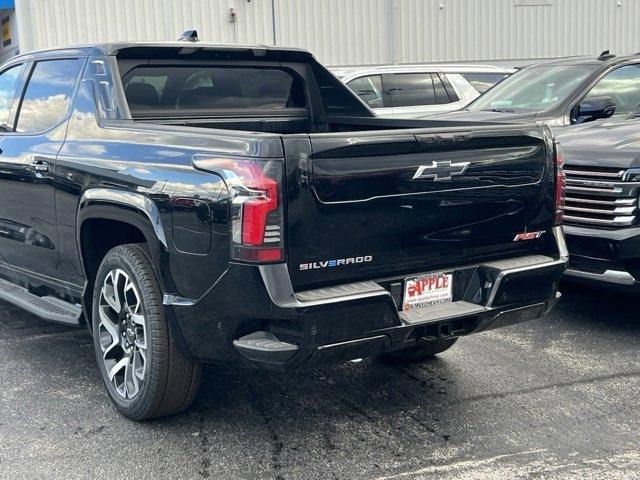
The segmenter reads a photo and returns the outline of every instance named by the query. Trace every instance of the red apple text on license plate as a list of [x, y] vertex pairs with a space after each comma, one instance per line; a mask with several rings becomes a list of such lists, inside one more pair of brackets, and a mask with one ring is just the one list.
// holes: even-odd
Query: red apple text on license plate
[[438, 274], [430, 274], [418, 277], [408, 278], [405, 281], [405, 285], [403, 303], [403, 310], [437, 304], [450, 303], [452, 300], [452, 274], [436, 273]]

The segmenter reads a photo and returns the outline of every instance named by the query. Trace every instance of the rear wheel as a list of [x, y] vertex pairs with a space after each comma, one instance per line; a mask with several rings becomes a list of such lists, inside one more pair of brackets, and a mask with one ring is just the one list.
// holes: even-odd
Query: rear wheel
[[177, 413], [188, 407], [197, 392], [200, 380], [200, 366], [185, 356], [176, 343], [168, 326], [162, 305], [159, 285], [145, 245], [131, 244], [115, 247], [106, 254], [96, 276], [93, 298], [93, 310], [92, 321], [95, 353], [101, 375], [110, 397], [118, 410], [127, 417], [136, 420], [143, 420]]
[[418, 362], [431, 359], [436, 355], [445, 351], [452, 347], [458, 339], [456, 338], [451, 338], [447, 339], [443, 339], [430, 341], [426, 343], [387, 353], [381, 356], [384, 360], [388, 360], [394, 362]]

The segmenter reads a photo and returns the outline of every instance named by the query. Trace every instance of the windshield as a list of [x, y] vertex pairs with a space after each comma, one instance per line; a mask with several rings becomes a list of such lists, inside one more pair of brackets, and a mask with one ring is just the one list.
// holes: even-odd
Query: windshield
[[597, 66], [534, 66], [519, 71], [502, 81], [466, 108], [471, 111], [499, 111], [514, 112], [543, 111], [551, 109], [564, 100], [590, 75], [596, 70]]

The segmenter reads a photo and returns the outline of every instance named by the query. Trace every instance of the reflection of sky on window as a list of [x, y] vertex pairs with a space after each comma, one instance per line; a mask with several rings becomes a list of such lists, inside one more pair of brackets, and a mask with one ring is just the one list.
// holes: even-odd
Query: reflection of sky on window
[[70, 105], [70, 99], [80, 70], [81, 62], [76, 59], [42, 61], [37, 63], [29, 81], [19, 114], [17, 130], [21, 132], [42, 131], [55, 125], [65, 117]]
[[65, 115], [68, 110], [70, 103], [70, 98], [63, 94], [59, 94], [43, 98], [27, 99], [25, 98], [20, 109], [20, 116], [17, 130], [21, 132], [26, 131], [41, 131], [58, 123]]
[[616, 104], [616, 113], [625, 113], [636, 109], [640, 104], [640, 67], [633, 65], [621, 67], [611, 72], [598, 83], [589, 93], [587, 98], [598, 96], [608, 96], [612, 97]]
[[16, 92], [17, 82], [23, 69], [23, 65], [18, 65], [6, 70], [0, 77], [0, 124], [6, 123], [8, 121], [9, 111]]

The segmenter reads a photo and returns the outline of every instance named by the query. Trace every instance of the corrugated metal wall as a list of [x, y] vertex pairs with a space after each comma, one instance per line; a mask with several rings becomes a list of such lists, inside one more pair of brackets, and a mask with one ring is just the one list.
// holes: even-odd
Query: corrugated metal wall
[[[229, 43], [267, 43], [309, 48], [322, 62], [330, 65], [514, 59], [538, 58], [597, 53], [607, 48], [619, 53], [640, 51], [640, 0], [474, 0], [16, 0], [19, 23], [20, 44], [23, 51], [71, 44], [115, 40], [171, 40], [185, 29], [196, 28], [202, 40]], [[229, 22], [229, 7], [236, 11], [237, 22]], [[518, 5], [519, 3], [550, 4], [546, 5]]]
[[538, 58], [599, 53], [605, 49], [620, 53], [630, 53], [640, 51], [640, 30], [637, 25], [640, 18], [640, 0], [630, 0], [616, 0], [552, 0], [550, 6], [516, 6], [515, 0], [399, 0], [399, 49], [398, 54], [400, 62], [418, 62], [424, 59], [439, 61], [445, 60]]

